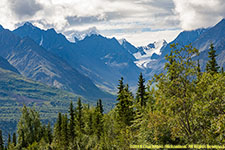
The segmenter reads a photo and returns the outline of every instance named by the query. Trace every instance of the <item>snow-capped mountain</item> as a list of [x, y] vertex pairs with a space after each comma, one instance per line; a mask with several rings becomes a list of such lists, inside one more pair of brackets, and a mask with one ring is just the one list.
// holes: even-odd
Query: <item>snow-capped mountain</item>
[[137, 59], [134, 62], [137, 66], [138, 67], [142, 69], [148, 69], [148, 64], [156, 59], [161, 55], [161, 51], [159, 51], [167, 45], [167, 42], [165, 40], [161, 40], [153, 43], [151, 43], [146, 46], [139, 47], [137, 48], [135, 47], [125, 39], [121, 39], [123, 40], [119, 40], [120, 44], [131, 54]]

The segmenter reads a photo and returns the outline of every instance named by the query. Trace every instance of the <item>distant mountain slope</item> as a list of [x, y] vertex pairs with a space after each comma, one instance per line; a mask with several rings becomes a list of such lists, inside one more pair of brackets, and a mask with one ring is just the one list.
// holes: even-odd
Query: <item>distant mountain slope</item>
[[[7, 140], [8, 133], [16, 132], [16, 125], [20, 117], [21, 112], [20, 110], [23, 105], [24, 104], [28, 106], [33, 107], [40, 111], [40, 114], [44, 122], [48, 121], [52, 122], [56, 120], [58, 112], [67, 112], [68, 107], [70, 102], [71, 101], [75, 102], [79, 96], [59, 89], [50, 87], [45, 85], [38, 82], [35, 82], [24, 77], [14, 72], [0, 68], [0, 129], [5, 131], [3, 132], [4, 136], [4, 139]], [[89, 101], [84, 100], [82, 100], [87, 103]]]
[[17, 36], [13, 33], [8, 30], [3, 30], [0, 34], [0, 50], [1, 48], [0, 55], [8, 60], [20, 73], [29, 78], [55, 87], [70, 91], [88, 98], [93, 99], [102, 98], [108, 99], [112, 99], [112, 96], [102, 91], [95, 86], [90, 79], [83, 75], [73, 68], [67, 63], [62, 59], [48, 52], [37, 44], [34, 41], [27, 37], [21, 38]]
[[123, 48], [115, 38], [109, 39], [100, 35], [94, 34], [87, 36], [82, 40], [75, 43], [70, 42], [61, 34], [56, 33], [53, 29], [47, 30], [42, 30], [36, 27], [29, 23], [25, 23], [24, 25], [20, 27], [13, 31], [16, 34], [21, 37], [25, 37], [27, 36], [31, 38], [47, 50], [53, 53], [67, 61], [71, 66], [87, 76], [97, 85], [103, 89], [108, 91], [115, 92], [118, 83], [118, 79], [123, 76], [127, 82], [131, 85], [136, 84], [136, 79], [141, 71], [134, 63], [135, 59], [128, 51]]
[[14, 72], [18, 74], [20, 74], [18, 70], [10, 64], [7, 60], [0, 56], [0, 68]]
[[[5, 141], [8, 137], [8, 133], [13, 134], [11, 133], [16, 132], [16, 124], [17, 124], [21, 114], [21, 107], [25, 104], [26, 106], [33, 107], [40, 112], [41, 119], [45, 123], [50, 122], [53, 124], [56, 120], [58, 112], [67, 113], [71, 100], [76, 106], [76, 102], [79, 97], [81, 97], [83, 103], [94, 105], [97, 102], [88, 100], [79, 95], [56, 88], [45, 85], [39, 82], [33, 81], [23, 76], [11, 71], [0, 68], [0, 128], [3, 132]], [[103, 101], [104, 108], [105, 112], [109, 111], [113, 105], [113, 103], [109, 101]], [[3, 66], [1, 62], [0, 61], [0, 66]]]

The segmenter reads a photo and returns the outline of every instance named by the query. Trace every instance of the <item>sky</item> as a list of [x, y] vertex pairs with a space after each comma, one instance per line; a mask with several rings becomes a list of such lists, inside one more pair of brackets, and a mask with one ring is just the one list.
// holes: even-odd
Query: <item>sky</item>
[[5, 28], [12, 30], [23, 24], [23, 23], [28, 21], [42, 29], [55, 28], [56, 31], [64, 34], [68, 39], [72, 39], [73, 35], [79, 32], [83, 33], [86, 31], [95, 30], [104, 36], [109, 37], [115, 37], [118, 39], [124, 38], [136, 46], [143, 46], [156, 41], [164, 39], [168, 42], [172, 41], [182, 30], [192, 30], [198, 28], [209, 27], [214, 25], [225, 17], [225, 4], [224, 0], [1, 0], [0, 7], [0, 24]]

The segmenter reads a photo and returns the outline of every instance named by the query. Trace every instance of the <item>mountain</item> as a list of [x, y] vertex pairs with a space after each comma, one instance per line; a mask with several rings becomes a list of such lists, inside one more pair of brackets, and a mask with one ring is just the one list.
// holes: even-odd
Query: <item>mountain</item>
[[76, 69], [81, 73], [90, 78], [96, 85], [104, 90], [115, 93], [118, 82], [118, 80], [123, 76], [126, 81], [132, 86], [136, 85], [136, 79], [141, 71], [135, 64], [134, 61], [136, 60], [134, 56], [127, 51], [115, 38], [110, 39], [97, 34], [91, 34], [90, 36], [86, 36], [83, 40], [78, 41], [75, 43], [70, 42], [61, 34], [56, 33], [53, 29], [49, 30], [42, 30], [36, 27], [29, 23], [26, 23], [12, 32], [21, 37], [25, 37], [27, 36], [32, 39], [37, 43], [41, 43], [39, 44], [48, 51], [62, 58], [69, 63], [72, 67]]
[[7, 60], [0, 56], [0, 68], [1, 68], [5, 70], [11, 71], [15, 73], [20, 74], [18, 70], [10, 64]]
[[164, 47], [161, 48], [160, 51], [162, 53], [161, 57], [163, 57], [170, 52], [170, 45], [176, 43], [174, 44], [179, 43], [180, 47], [185, 46], [183, 45], [187, 45], [191, 43], [193, 44], [194, 41], [198, 39], [200, 35], [207, 31], [209, 29], [200, 28], [202, 29], [198, 29], [189, 31], [184, 31], [179, 34], [173, 41], [169, 43]]
[[170, 53], [170, 45], [174, 43], [179, 43], [178, 48], [179, 48], [185, 45], [192, 43], [192, 46], [198, 49], [199, 49], [200, 53], [199, 56], [196, 56], [192, 59], [200, 61], [201, 69], [205, 71], [205, 67], [208, 60], [208, 56], [209, 46], [212, 42], [213, 43], [216, 51], [218, 64], [222, 67], [222, 66], [225, 67], [225, 38], [225, 19], [222, 19], [221, 21], [214, 26], [206, 29], [203, 28], [189, 31], [184, 31], [179, 34], [174, 40], [161, 48], [160, 51], [161, 54], [157, 56], [155, 60], [151, 61], [150, 61], [145, 65], [147, 72], [146, 74], [150, 77], [153, 77], [154, 74], [159, 74], [157, 73], [163, 72], [164, 65], [166, 61], [165, 59], [165, 55]]
[[[41, 46], [28, 37], [26, 35], [22, 38], [16, 35], [8, 30], [3, 30], [0, 34], [0, 49], [1, 47], [0, 55], [6, 59], [23, 75], [33, 80], [41, 82], [45, 84], [66, 90], [91, 99], [95, 99], [99, 98], [112, 99], [111, 95], [104, 92], [95, 86], [91, 80], [87, 77], [83, 75], [73, 68], [65, 61], [59, 57], [54, 55], [46, 50]], [[51, 28], [48, 32], [49, 36], [55, 33]], [[30, 24], [26, 24], [26, 26], [30, 26]], [[37, 28], [31, 27], [35, 30]], [[64, 36], [60, 35], [60, 37]]]

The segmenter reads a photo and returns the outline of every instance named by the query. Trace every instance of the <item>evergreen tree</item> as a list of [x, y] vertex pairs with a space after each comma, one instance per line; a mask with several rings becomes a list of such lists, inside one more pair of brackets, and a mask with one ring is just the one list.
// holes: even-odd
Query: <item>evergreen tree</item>
[[93, 115], [94, 114], [90, 113], [88, 115], [88, 122], [87, 129], [88, 127], [87, 132], [88, 135], [92, 135], [93, 133]]
[[70, 116], [69, 123], [69, 133], [70, 139], [73, 143], [75, 136], [75, 114], [72, 101], [71, 100], [69, 111]]
[[212, 43], [211, 43], [210, 47], [210, 51], [208, 53], [208, 58], [211, 59], [207, 62], [206, 67], [206, 71], [209, 73], [214, 74], [218, 72], [219, 67], [216, 61], [216, 55], [217, 57], [216, 52], [216, 50], [214, 50], [214, 47]]
[[22, 114], [18, 124], [18, 131], [17, 129], [18, 135], [18, 144], [23, 147], [27, 147], [30, 143], [31, 144], [36, 141], [37, 142], [39, 142], [40, 141], [42, 137], [41, 136], [41, 132], [42, 128], [38, 112], [33, 109], [27, 109], [27, 108], [24, 104], [24, 106], [22, 109]]
[[124, 88], [123, 77], [121, 77], [120, 81], [119, 79], [118, 91], [119, 89], [118, 94], [122, 92]]
[[8, 148], [11, 142], [11, 136], [12, 135], [8, 134]]
[[97, 102], [97, 108], [102, 115], [104, 111], [103, 109], [102, 100], [100, 98]]
[[2, 130], [0, 130], [0, 150], [4, 150], [4, 143], [2, 135]]
[[76, 107], [77, 113], [77, 117], [76, 117], [78, 129], [82, 134], [84, 126], [83, 118], [83, 114], [82, 110], [83, 112], [83, 108], [80, 97], [77, 102], [77, 109]]
[[53, 137], [52, 136], [52, 131], [50, 122], [48, 122], [47, 131], [46, 130], [47, 135], [45, 136], [47, 136], [47, 140], [50, 145], [52, 142]]
[[95, 117], [94, 122], [95, 120], [94, 124], [95, 123], [96, 134], [98, 138], [99, 141], [101, 136], [102, 136], [103, 130], [103, 108], [101, 99], [100, 98], [97, 102], [97, 105], [95, 109]]
[[224, 72], [224, 68], [222, 66], [221, 71], [222, 75]]
[[66, 148], [68, 145], [68, 121], [67, 114], [63, 115], [62, 116], [62, 128], [61, 126], [62, 131], [61, 134], [62, 138], [60, 139], [62, 139], [61, 143], [62, 142], [64, 147]]
[[144, 84], [145, 80], [143, 77], [142, 73], [140, 73], [138, 84], [138, 89], [136, 94], [136, 98], [137, 102], [141, 104], [141, 106], [146, 106], [146, 102], [147, 98], [146, 96], [147, 96], [145, 89], [146, 91], [146, 88]]
[[14, 145], [15, 147], [17, 143], [16, 138], [16, 133], [13, 133], [13, 137], [12, 141]]
[[201, 76], [202, 72], [201, 74], [201, 69], [200, 64], [198, 59], [197, 64], [197, 77], [199, 81]]
[[56, 142], [57, 144], [58, 142], [58, 145], [61, 140], [62, 125], [62, 115], [60, 111], [58, 114], [58, 117], [55, 125], [54, 134], [54, 138]]
[[116, 108], [118, 115], [118, 121], [125, 125], [130, 126], [131, 124], [132, 119], [133, 121], [133, 110], [132, 105], [133, 105], [132, 101], [133, 103], [133, 98], [132, 94], [129, 90], [128, 85], [124, 86], [123, 82], [123, 78], [122, 77], [120, 81], [119, 79], [118, 93], [117, 98], [118, 103], [116, 104]]

